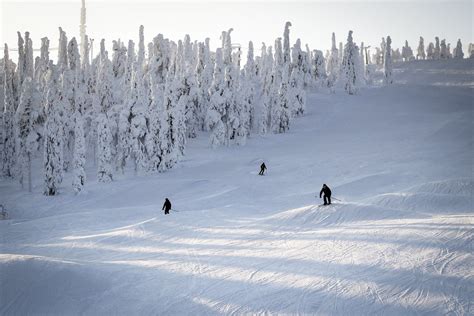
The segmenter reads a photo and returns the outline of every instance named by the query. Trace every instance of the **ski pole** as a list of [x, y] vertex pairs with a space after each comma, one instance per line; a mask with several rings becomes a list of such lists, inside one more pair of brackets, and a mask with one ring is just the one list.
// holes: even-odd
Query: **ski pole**
[[342, 202], [343, 201], [334, 197], [331, 198], [334, 199], [334, 200]]

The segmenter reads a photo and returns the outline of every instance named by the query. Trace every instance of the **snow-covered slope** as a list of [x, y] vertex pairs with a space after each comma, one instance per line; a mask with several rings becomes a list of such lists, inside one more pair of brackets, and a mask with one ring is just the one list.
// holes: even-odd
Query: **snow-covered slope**
[[[307, 115], [293, 122], [288, 134], [253, 137], [245, 147], [208, 149], [207, 134], [189, 142], [186, 159], [175, 169], [159, 175], [134, 177], [132, 173], [120, 176], [111, 184], [96, 183], [93, 164], [89, 165], [88, 182], [84, 193], [76, 197], [66, 176], [60, 196], [46, 197], [41, 194], [42, 182], [37, 176], [32, 194], [25, 193], [14, 181], [0, 180], [0, 202], [8, 208], [11, 219], [0, 222], [1, 240], [0, 271], [0, 314], [227, 314], [258, 313], [281, 314], [473, 314], [474, 281], [473, 252], [474, 231], [472, 161], [473, 153], [473, 104], [474, 72], [472, 60], [406, 62], [395, 66], [395, 85], [367, 88], [354, 96], [321, 92], [309, 94]], [[318, 193], [323, 182], [330, 186], [336, 199], [334, 205], [322, 208]], [[165, 217], [160, 209], [165, 197], [170, 198], [176, 211]], [[257, 175], [261, 161], [265, 161], [269, 172], [263, 178]]]

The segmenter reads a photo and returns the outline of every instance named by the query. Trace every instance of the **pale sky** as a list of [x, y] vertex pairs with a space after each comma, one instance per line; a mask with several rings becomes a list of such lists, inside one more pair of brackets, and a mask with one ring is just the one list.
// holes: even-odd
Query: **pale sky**
[[[146, 43], [159, 33], [173, 40], [183, 39], [185, 34], [190, 34], [192, 40], [202, 41], [208, 36], [211, 40], [211, 50], [220, 44], [219, 37], [222, 30], [233, 28], [232, 41], [247, 48], [249, 40], [253, 40], [256, 54], [260, 54], [261, 43], [265, 42], [273, 46], [275, 38], [282, 37], [285, 21], [291, 21], [290, 38], [292, 44], [299, 38], [312, 49], [327, 50], [331, 43], [331, 32], [335, 32], [337, 41], [345, 42], [348, 30], [354, 30], [354, 40], [358, 43], [363, 42], [367, 45], [378, 46], [383, 36], [391, 35], [393, 48], [402, 47], [406, 39], [415, 51], [420, 34], [425, 38], [425, 46], [437, 36], [444, 38], [454, 47], [458, 38], [462, 41], [465, 53], [469, 42], [473, 42], [473, 2], [469, 0], [456, 1], [429, 1], [425, 0], [405, 1], [365, 1], [357, 0], [335, 1], [235, 1], [202, 1], [192, 0], [176, 2], [143, 0], [134, 1], [86, 0], [87, 16], [87, 34], [95, 40], [95, 54], [98, 50], [98, 44], [101, 38], [105, 38], [109, 48], [112, 40], [120, 38], [126, 42], [131, 39], [137, 42], [139, 25], [143, 24], [145, 28], [145, 37]], [[65, 30], [69, 39], [73, 37], [79, 38], [80, 0], [49, 1], [35, 0], [24, 1], [14, 0], [0, 0], [1, 22], [0, 42], [8, 44], [10, 48], [18, 46], [16, 31], [30, 31], [34, 47], [39, 49], [41, 37], [47, 36], [51, 42], [50, 47], [57, 47], [59, 25]], [[52, 52], [52, 58], [56, 59], [56, 53]]]

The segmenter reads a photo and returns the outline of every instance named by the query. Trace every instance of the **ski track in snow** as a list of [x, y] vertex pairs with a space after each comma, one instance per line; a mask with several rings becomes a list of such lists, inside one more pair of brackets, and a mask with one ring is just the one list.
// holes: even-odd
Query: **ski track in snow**
[[[96, 182], [93, 164], [89, 159], [87, 190], [78, 196], [71, 194], [70, 175], [66, 175], [61, 194], [56, 197], [42, 197], [39, 160], [32, 195], [22, 190], [16, 182], [2, 179], [0, 183], [1, 202], [8, 208], [11, 219], [0, 222], [0, 314], [123, 314], [199, 315], [228, 314], [310, 314], [474, 315], [474, 236], [472, 158], [472, 134], [473, 60], [405, 63], [395, 68], [396, 82], [393, 86], [364, 88], [357, 96], [319, 92], [308, 93], [307, 114], [293, 121], [290, 132], [282, 135], [253, 136], [245, 147], [208, 149], [206, 133], [188, 143], [186, 160], [169, 172], [153, 176], [119, 175], [115, 182], [103, 185]], [[330, 206], [320, 206], [319, 191], [322, 183], [328, 183], [338, 201]], [[177, 211], [166, 217], [160, 210], [165, 197], [169, 197]], [[256, 176], [262, 160], [269, 169], [264, 178]]]

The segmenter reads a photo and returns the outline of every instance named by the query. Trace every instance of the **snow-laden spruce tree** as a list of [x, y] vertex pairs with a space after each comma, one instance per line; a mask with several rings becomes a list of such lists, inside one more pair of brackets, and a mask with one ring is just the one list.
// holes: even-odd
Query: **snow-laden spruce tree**
[[359, 49], [360, 62], [359, 62], [361, 70], [360, 71], [362, 74], [362, 78], [365, 83], [366, 79], [366, 68], [365, 51], [364, 42], [361, 42], [360, 51]]
[[340, 64], [341, 63], [343, 58], [344, 46], [342, 42], [339, 42], [338, 55], [338, 59]]
[[[303, 78], [305, 88], [309, 86], [312, 86], [313, 82], [312, 75], [312, 66], [311, 64], [312, 60], [312, 56], [311, 51], [307, 43], [306, 46], [306, 50], [303, 54], [303, 72], [304, 80]], [[324, 68], [323, 70], [325, 79], [327, 79], [326, 68], [326, 58], [324, 58]], [[325, 56], [328, 57], [330, 56]]]
[[283, 61], [282, 53], [281, 38], [278, 38], [275, 42], [275, 57], [273, 71], [274, 76], [273, 87], [274, 85], [272, 93], [274, 101], [271, 106], [271, 128], [273, 133], [281, 133], [286, 132], [289, 128], [289, 118], [291, 114], [290, 105], [288, 99], [288, 86], [289, 80], [288, 73], [289, 68]]
[[[186, 135], [186, 131], [184, 107], [183, 102], [179, 102], [182, 91], [181, 80], [179, 76], [179, 70], [177, 56], [175, 56], [173, 62], [174, 65], [167, 74], [164, 97], [164, 105], [166, 108], [168, 114], [167, 119], [167, 123], [169, 127], [169, 132], [166, 136], [168, 145], [164, 156], [164, 165], [162, 168], [166, 170], [171, 168], [185, 155]], [[182, 54], [182, 45], [180, 45], [178, 56]]]
[[[74, 123], [74, 144], [72, 168], [73, 168], [73, 179], [72, 183], [73, 189], [76, 194], [82, 191], [85, 184], [86, 176], [85, 172], [86, 154], [85, 122], [84, 115], [89, 105], [89, 98], [85, 73], [82, 69], [81, 71], [76, 72], [75, 102]], [[86, 55], [88, 54], [88, 45], [86, 44], [83, 50]], [[87, 67], [86, 63], [82, 63], [82, 67]]]
[[194, 63], [193, 53], [189, 35], [186, 35], [184, 40], [182, 62], [182, 71], [181, 76], [182, 94], [180, 97], [181, 101], [184, 105], [185, 109], [186, 123], [186, 133], [188, 138], [195, 138], [197, 135], [197, 131], [200, 130], [201, 123], [199, 117], [200, 99], [199, 90], [196, 74]]
[[416, 59], [420, 59], [424, 60], [426, 57], [424, 43], [424, 41], [423, 37], [420, 36], [419, 43], [417, 50], [417, 52]]
[[135, 164], [135, 171], [147, 171], [148, 169], [147, 162], [148, 164], [148, 157], [145, 144], [146, 135], [148, 131], [146, 121], [146, 113], [148, 106], [148, 100], [143, 80], [142, 81], [143, 76], [141, 72], [141, 67], [138, 67], [134, 73], [132, 79], [132, 84], [129, 102], [129, 106], [131, 113], [130, 129], [131, 135], [131, 147]]
[[3, 175], [9, 177], [13, 177], [15, 168], [16, 156], [16, 147], [14, 123], [15, 103], [15, 95], [14, 86], [15, 78], [14, 65], [9, 58], [9, 52], [7, 44], [4, 45], [4, 67], [3, 71], [4, 75], [4, 104], [2, 104], [3, 112], [3, 126], [2, 171]]
[[224, 66], [223, 62], [222, 49], [218, 48], [215, 54], [215, 65], [212, 84], [210, 90], [210, 104], [207, 113], [206, 120], [210, 134], [210, 144], [213, 148], [227, 144], [225, 124], [223, 120], [225, 116], [225, 102], [223, 94], [224, 94], [225, 83], [224, 78]]
[[383, 36], [382, 39], [380, 46], [380, 57], [381, 55], [380, 61], [380, 65], [382, 65], [383, 67], [384, 62], [384, 58], [385, 54], [386, 46], [385, 38]]
[[142, 25], [140, 25], [139, 30], [139, 40], [137, 58], [137, 68], [138, 68], [142, 69], [144, 65], [145, 61], [145, 53], [144, 34], [144, 26]]
[[402, 49], [402, 59], [403, 57], [404, 61], [408, 61], [413, 59], [413, 52], [411, 48], [408, 43], [408, 41], [405, 41], [405, 45]]
[[344, 54], [343, 59], [341, 65], [341, 70], [340, 79], [343, 86], [345, 90], [348, 94], [355, 94], [357, 90], [357, 83], [360, 78], [358, 78], [357, 68], [357, 64], [359, 61], [357, 48], [353, 40], [352, 35], [353, 31], [349, 31], [347, 42], [344, 48]]
[[441, 51], [439, 38], [437, 37], [435, 37], [435, 44], [434, 48], [433, 59], [437, 60], [440, 59], [441, 55]]
[[290, 51], [290, 41], [289, 36], [290, 30], [288, 29], [292, 26], [291, 22], [286, 22], [285, 25], [283, 39], [283, 63], [286, 65], [290, 65], [291, 63], [290, 56], [291, 58]]
[[391, 44], [391, 40], [390, 36], [387, 36], [386, 45], [386, 47], [384, 59], [384, 83], [387, 84], [391, 84], [393, 83], [392, 72], [392, 60], [391, 51], [392, 53]]
[[273, 68], [274, 62], [272, 48], [270, 45], [267, 49], [267, 53], [262, 58], [265, 60], [263, 61], [262, 76], [263, 81], [262, 84], [263, 88], [260, 114], [259, 127], [259, 132], [262, 134], [266, 134], [268, 130], [271, 125], [271, 115], [272, 107], [274, 100], [277, 96], [277, 87], [274, 83], [275, 79], [275, 75], [273, 72]]
[[447, 46], [447, 57], [448, 59], [453, 58], [453, 56], [451, 52], [451, 48], [450, 45], [452, 44], [448, 43]]
[[98, 161], [97, 168], [97, 178], [99, 182], [109, 182], [113, 180], [112, 155], [111, 147], [112, 139], [112, 134], [110, 130], [109, 121], [106, 113], [100, 112], [97, 116], [97, 132], [98, 136], [97, 147], [97, 151], [98, 155], [97, 160]]
[[24, 63], [25, 61], [24, 68], [24, 78], [34, 78], [34, 65], [33, 50], [33, 46], [31, 38], [29, 36], [29, 32], [25, 32], [25, 56]]
[[174, 138], [174, 140], [172, 148], [177, 160], [184, 156], [185, 152], [186, 137], [187, 133], [186, 128], [186, 106], [188, 102], [188, 95], [185, 90], [184, 80], [185, 66], [183, 41], [178, 41], [175, 63], [176, 72], [174, 74], [172, 85], [172, 92], [173, 98], [172, 107], [170, 111], [174, 122], [170, 124]]
[[209, 90], [211, 86], [213, 77], [213, 64], [210, 58], [209, 43], [209, 38], [206, 38], [206, 43], [198, 43], [198, 55], [196, 69], [195, 69], [197, 77], [199, 100], [199, 104], [198, 113], [199, 120], [200, 130], [206, 130], [207, 126], [206, 117], [210, 99]]
[[248, 45], [247, 60], [244, 70], [244, 76], [241, 82], [242, 88], [242, 93], [244, 110], [248, 115], [248, 119], [244, 122], [246, 131], [249, 133], [253, 129], [256, 121], [256, 110], [255, 110], [257, 102], [257, 92], [260, 88], [259, 83], [257, 77], [257, 66], [254, 59], [254, 52], [253, 43], [251, 40]]
[[[304, 54], [301, 48], [301, 42], [298, 38], [292, 49], [292, 68], [290, 76], [288, 80], [288, 94], [287, 98], [289, 102], [289, 106], [290, 112], [292, 117], [303, 115], [305, 108], [305, 101], [306, 97], [304, 91]], [[325, 67], [324, 63], [324, 59], [319, 62], [324, 64], [320, 65], [323, 70]], [[322, 58], [322, 51], [321, 56]]]
[[[72, 184], [74, 192], [77, 193], [81, 192], [85, 184], [86, 176], [85, 172], [86, 154], [84, 127], [84, 122], [83, 115], [80, 110], [76, 110], [75, 117], [74, 142], [73, 174], [73, 180]], [[78, 101], [81, 99], [78, 97]]]
[[95, 112], [96, 118], [95, 123], [97, 127], [97, 177], [99, 182], [110, 182], [113, 178], [112, 172], [113, 172], [112, 162], [113, 150], [113, 132], [115, 128], [112, 123], [113, 121], [109, 116], [114, 103], [113, 98], [113, 75], [112, 64], [105, 49], [104, 40], [101, 40], [101, 51], [99, 57], [99, 65], [98, 69], [96, 91]]
[[80, 71], [81, 64], [80, 61], [79, 48], [76, 39], [72, 37], [67, 46], [67, 55], [68, 67], [62, 69], [62, 74], [60, 75], [61, 89], [64, 100], [64, 108], [63, 123], [64, 133], [63, 166], [66, 172], [68, 171], [73, 160], [74, 142], [74, 114], [76, 107], [75, 100], [76, 102], [76, 93], [78, 76]]
[[239, 144], [244, 144], [246, 140], [247, 134], [243, 120], [244, 113], [239, 101], [240, 101], [238, 93], [239, 71], [232, 58], [232, 52], [231, 33], [234, 29], [229, 29], [229, 31], [225, 33], [225, 37], [223, 53], [224, 63], [224, 77], [225, 85], [223, 94], [225, 105], [225, 113], [223, 119], [226, 130], [226, 145], [228, 145], [232, 142]]
[[[24, 75], [25, 69], [24, 71], [25, 65], [25, 42], [20, 32], [17, 32], [18, 40], [18, 63], [17, 68], [15, 73], [17, 86], [20, 90], [25, 76]], [[15, 111], [18, 100], [19, 96], [15, 95]], [[19, 95], [20, 91], [18, 91]]]
[[38, 146], [37, 145], [37, 134], [33, 127], [35, 121], [32, 115], [32, 110], [35, 106], [35, 104], [41, 102], [41, 96], [36, 86], [36, 85], [30, 77], [26, 77], [23, 83], [19, 105], [16, 112], [15, 121], [17, 130], [16, 134], [18, 138], [18, 150], [17, 163], [19, 168], [18, 177], [23, 189], [26, 181], [28, 185], [28, 191], [32, 192], [31, 171], [31, 163], [33, 155]]
[[447, 47], [445, 39], [442, 39], [440, 45], [440, 56], [439, 54], [440, 59], [448, 59], [449, 56]]
[[57, 64], [61, 72], [68, 68], [68, 56], [67, 52], [68, 40], [66, 34], [62, 29], [60, 26], [59, 28], [60, 35], [59, 40], [58, 53], [58, 57]]
[[174, 150], [176, 142], [175, 128], [173, 128], [176, 122], [175, 121], [173, 110], [173, 105], [177, 103], [176, 95], [174, 91], [174, 66], [172, 66], [166, 74], [163, 104], [163, 110], [162, 114], [165, 118], [162, 122], [162, 136], [160, 139], [160, 146], [162, 155], [159, 171], [162, 172], [172, 168], [178, 161], [178, 157], [175, 150]]
[[[337, 50], [336, 45], [335, 33], [332, 33], [332, 46], [329, 58], [327, 64], [328, 81], [328, 85], [329, 87], [333, 87], [337, 79], [339, 72], [339, 66], [340, 64], [338, 48]], [[314, 61], [314, 56], [313, 59]]]
[[273, 123], [278, 122], [279, 126], [273, 125], [272, 128], [274, 133], [283, 133], [289, 130], [290, 121], [291, 113], [291, 102], [289, 98], [290, 94], [289, 84], [288, 71], [286, 64], [284, 64], [280, 86], [280, 88], [278, 91], [278, 99], [279, 111], [272, 112], [272, 115], [279, 115], [279, 118], [274, 120]]
[[[97, 110], [104, 113], [108, 113], [112, 107], [114, 103], [113, 94], [113, 75], [112, 64], [108, 57], [107, 51], [101, 59], [99, 64], [97, 82], [96, 88], [97, 98]], [[101, 43], [103, 45], [103, 39]]]
[[464, 55], [462, 48], [462, 44], [460, 39], [458, 39], [457, 44], [453, 52], [453, 57], [457, 59], [463, 59]]
[[47, 37], [41, 38], [40, 56], [38, 62], [35, 66], [35, 81], [39, 86], [38, 88], [43, 95], [47, 95], [45, 90], [47, 85], [47, 81], [46, 79], [48, 71], [49, 59], [49, 41]]
[[306, 100], [306, 94], [304, 88], [304, 77], [301, 69], [296, 66], [291, 73], [288, 88], [288, 96], [287, 98], [289, 103], [289, 107], [291, 111], [291, 115], [294, 117], [303, 115], [305, 110]]
[[59, 70], [50, 62], [48, 78], [48, 83], [45, 110], [47, 114], [47, 119], [45, 124], [44, 155], [43, 163], [44, 167], [44, 195], [57, 195], [59, 186], [62, 181], [63, 173], [63, 144], [64, 140], [63, 131], [64, 133], [62, 116], [64, 111], [63, 98], [60, 89]]
[[427, 48], [426, 58], [429, 59], [434, 59], [435, 55], [434, 57], [434, 44], [431, 42], [430, 42]]
[[154, 173], [159, 171], [162, 155], [161, 141], [166, 141], [161, 133], [163, 132], [161, 125], [163, 121], [162, 118], [166, 116], [166, 111], [164, 110], [163, 103], [164, 98], [163, 91], [164, 87], [158, 83], [158, 78], [155, 73], [149, 73], [150, 90], [151, 88], [150, 95], [151, 101], [149, 104], [146, 115], [148, 128], [148, 131], [145, 136], [145, 145], [149, 160], [148, 163], [148, 172]]
[[[312, 77], [314, 82], [323, 82], [327, 79], [326, 70], [326, 64], [322, 51], [318, 50], [314, 50], [311, 54], [311, 63]], [[333, 77], [331, 80], [336, 80], [334, 79], [338, 77]]]
[[123, 92], [125, 90], [124, 83], [124, 77], [126, 72], [127, 62], [127, 49], [120, 40], [116, 41], [113, 41], [112, 72], [113, 70], [113, 94], [114, 92], [113, 98], [118, 103], [123, 104], [120, 100], [124, 100], [125, 96]]

